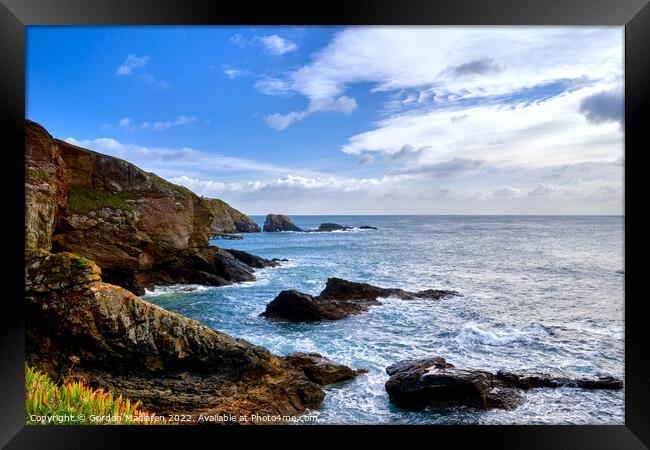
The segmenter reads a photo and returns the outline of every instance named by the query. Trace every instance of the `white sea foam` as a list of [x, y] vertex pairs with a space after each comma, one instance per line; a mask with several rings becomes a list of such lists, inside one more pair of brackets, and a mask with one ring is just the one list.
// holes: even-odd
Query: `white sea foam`
[[509, 345], [513, 343], [528, 343], [533, 341], [540, 336], [540, 333], [546, 333], [544, 329], [540, 326], [532, 326], [525, 329], [519, 329], [515, 327], [509, 327], [486, 329], [475, 324], [471, 324], [464, 327], [457, 335], [456, 340], [462, 344], [477, 344], [495, 346], [500, 346]]
[[155, 297], [163, 295], [182, 293], [192, 293], [203, 292], [214, 288], [213, 286], [209, 286], [194, 284], [176, 284], [178, 285], [164, 286], [155, 286], [153, 290], [149, 290], [145, 288], [145, 292], [144, 297]]

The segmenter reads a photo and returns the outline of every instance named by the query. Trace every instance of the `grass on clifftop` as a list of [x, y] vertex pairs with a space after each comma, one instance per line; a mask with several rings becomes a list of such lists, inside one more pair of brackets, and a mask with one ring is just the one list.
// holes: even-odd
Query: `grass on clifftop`
[[26, 424], [58, 424], [81, 425], [108, 424], [150, 424], [154, 415], [141, 410], [139, 401], [134, 403], [119, 396], [115, 397], [112, 392], [106, 392], [102, 389], [93, 390], [81, 382], [67, 382], [58, 386], [47, 376], [25, 364], [25, 385], [26, 393], [25, 406]]
[[113, 192], [90, 188], [71, 187], [68, 191], [67, 198], [67, 213], [84, 215], [91, 211], [107, 207], [115, 209], [128, 210], [134, 210], [133, 206], [127, 203], [126, 200], [130, 199], [134, 194], [130, 191]]

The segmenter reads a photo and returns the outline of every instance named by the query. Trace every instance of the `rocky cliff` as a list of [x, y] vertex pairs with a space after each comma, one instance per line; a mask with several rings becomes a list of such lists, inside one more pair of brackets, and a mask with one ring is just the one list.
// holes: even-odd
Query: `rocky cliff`
[[142, 295], [144, 288], [158, 284], [193, 283], [220, 285], [253, 279], [252, 270], [228, 254], [208, 245], [209, 237], [216, 224], [234, 224], [235, 228], [253, 228], [247, 217], [219, 200], [202, 199], [184, 187], [178, 186], [122, 160], [81, 148], [53, 138], [44, 128], [27, 120], [26, 127], [26, 249], [43, 248], [57, 252], [70, 251], [95, 261], [102, 269], [105, 280]]
[[[146, 408], [159, 414], [264, 415], [294, 416], [324, 400], [322, 385], [352, 378], [360, 373], [313, 354], [285, 358], [273, 355], [266, 349], [227, 335], [145, 301], [133, 294], [152, 284], [195, 283], [217, 285], [253, 280], [253, 269], [276, 265], [276, 261], [267, 260], [241, 251], [230, 251], [206, 245], [214, 222], [225, 222], [224, 210], [233, 223], [246, 224], [246, 217], [224, 203], [200, 198], [187, 189], [168, 182], [129, 163], [53, 139], [38, 123], [26, 122], [26, 218], [25, 241], [26, 361], [32, 366], [50, 374], [55, 381], [76, 378], [143, 402]], [[106, 278], [121, 286], [106, 283]]]
[[210, 228], [210, 232], [214, 234], [242, 232], [242, 233], [257, 232], [261, 231], [260, 227], [251, 218], [232, 207], [225, 202], [219, 199], [214, 199], [204, 198], [208, 208], [214, 215]]
[[[310, 364], [297, 364], [294, 360], [278, 357], [263, 348], [206, 327], [196, 321], [171, 312], [140, 299], [127, 290], [101, 281], [100, 269], [94, 262], [72, 253], [51, 254], [43, 249], [26, 253], [26, 361], [51, 375], [56, 380], [72, 376], [80, 378], [94, 386], [101, 386], [142, 401], [146, 407], [158, 413], [173, 412], [215, 414], [271, 414], [294, 415], [301, 413], [306, 407], [318, 405], [325, 397], [320, 385], [353, 377], [356, 373], [345, 367], [317, 358]], [[69, 371], [71, 355], [80, 359], [73, 372]], [[322, 374], [333, 374], [337, 376], [328, 378]]]

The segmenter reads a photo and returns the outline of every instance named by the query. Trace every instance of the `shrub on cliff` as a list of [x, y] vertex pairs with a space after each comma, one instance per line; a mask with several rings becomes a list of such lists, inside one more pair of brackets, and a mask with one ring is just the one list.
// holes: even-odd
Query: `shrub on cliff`
[[120, 396], [114, 396], [112, 392], [106, 392], [102, 389], [93, 390], [82, 382], [66, 382], [59, 386], [46, 375], [25, 364], [25, 383], [26, 395], [25, 404], [26, 424], [149, 424], [154, 416], [140, 409], [140, 401], [133, 403], [128, 399], [124, 399]]

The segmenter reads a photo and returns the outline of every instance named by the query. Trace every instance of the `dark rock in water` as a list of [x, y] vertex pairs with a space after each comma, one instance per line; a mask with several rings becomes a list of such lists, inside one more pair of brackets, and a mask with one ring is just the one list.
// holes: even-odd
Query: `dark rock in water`
[[290, 259], [282, 258], [274, 258], [270, 261], [277, 262], [288, 262], [289, 260]]
[[265, 232], [295, 231], [304, 231], [294, 224], [288, 216], [272, 214], [268, 214], [266, 218], [263, 228]]
[[370, 306], [382, 304], [376, 298], [392, 296], [405, 300], [425, 299], [436, 300], [447, 295], [457, 295], [454, 291], [430, 290], [415, 292], [410, 292], [399, 289], [390, 289], [377, 287], [366, 283], [357, 283], [335, 278], [329, 278], [325, 288], [317, 297], [294, 290], [284, 290], [271, 302], [267, 306], [262, 316], [273, 319], [297, 322], [310, 322], [322, 320], [335, 320], [342, 319], [350, 315], [365, 312]]
[[354, 302], [345, 303], [325, 302], [316, 297], [294, 290], [284, 290], [279, 293], [274, 300], [269, 303], [262, 315], [263, 316], [271, 319], [284, 320], [295, 322], [311, 322], [323, 320], [335, 320], [342, 319], [351, 314], [356, 314], [364, 311], [368, 308], [362, 304]]
[[524, 390], [543, 387], [549, 388], [566, 387], [572, 387], [586, 389], [604, 389], [615, 390], [623, 388], [623, 380], [610, 376], [593, 377], [571, 378], [546, 374], [522, 372], [517, 373], [502, 371], [498, 371], [496, 375], [497, 378], [513, 386]]
[[[92, 384], [141, 401], [145, 409], [160, 414], [176, 413], [231, 414], [239, 415], [256, 413], [290, 415], [299, 415], [308, 407], [318, 406], [325, 395], [319, 384], [309, 379], [304, 370], [263, 348], [212, 329], [192, 320], [140, 299], [125, 289], [102, 282], [99, 267], [92, 261], [71, 253], [51, 254], [43, 249], [26, 253], [25, 309], [26, 319], [26, 362], [56, 379], [69, 375], [69, 356], [76, 355], [80, 360], [74, 371], [74, 376]], [[336, 370], [322, 363], [323, 370], [314, 369], [323, 381], [342, 377], [346, 370], [332, 363]]]
[[361, 300], [375, 302], [378, 297], [396, 297], [404, 300], [425, 299], [436, 300], [444, 296], [453, 295], [457, 295], [456, 291], [436, 290], [432, 289], [415, 292], [411, 292], [400, 289], [376, 287], [367, 283], [363, 283], [353, 282], [334, 277], [328, 279], [325, 289], [320, 293], [319, 298], [323, 299], [343, 301]]
[[376, 230], [379, 228], [372, 226], [362, 226], [358, 228], [363, 229], [369, 229]]
[[317, 353], [311, 353], [295, 352], [287, 355], [284, 358], [289, 364], [304, 371], [305, 375], [312, 381], [320, 385], [327, 385], [353, 379], [362, 373], [367, 373], [368, 369], [359, 369], [355, 370], [343, 365], [338, 364], [323, 356]]
[[407, 409], [420, 409], [433, 404], [465, 405], [485, 410], [493, 408], [512, 409], [518, 406], [523, 400], [522, 391], [537, 387], [546, 387], [553, 388], [562, 386], [589, 389], [622, 389], [623, 381], [612, 377], [570, 379], [541, 374], [519, 374], [500, 371], [496, 374], [482, 370], [457, 368], [440, 357], [421, 359], [400, 361], [386, 368], [386, 372], [390, 377], [385, 386], [391, 402], [400, 407]]
[[352, 229], [351, 227], [339, 225], [340, 224], [330, 223], [322, 223], [317, 230], [318, 231], [333, 231], [344, 230], [348, 230]]
[[258, 268], [275, 267], [279, 265], [277, 258], [272, 260], [265, 259], [260, 257], [240, 250], [230, 249], [223, 249], [223, 251], [227, 252], [234, 256], [237, 259], [247, 265], [254, 268]]

